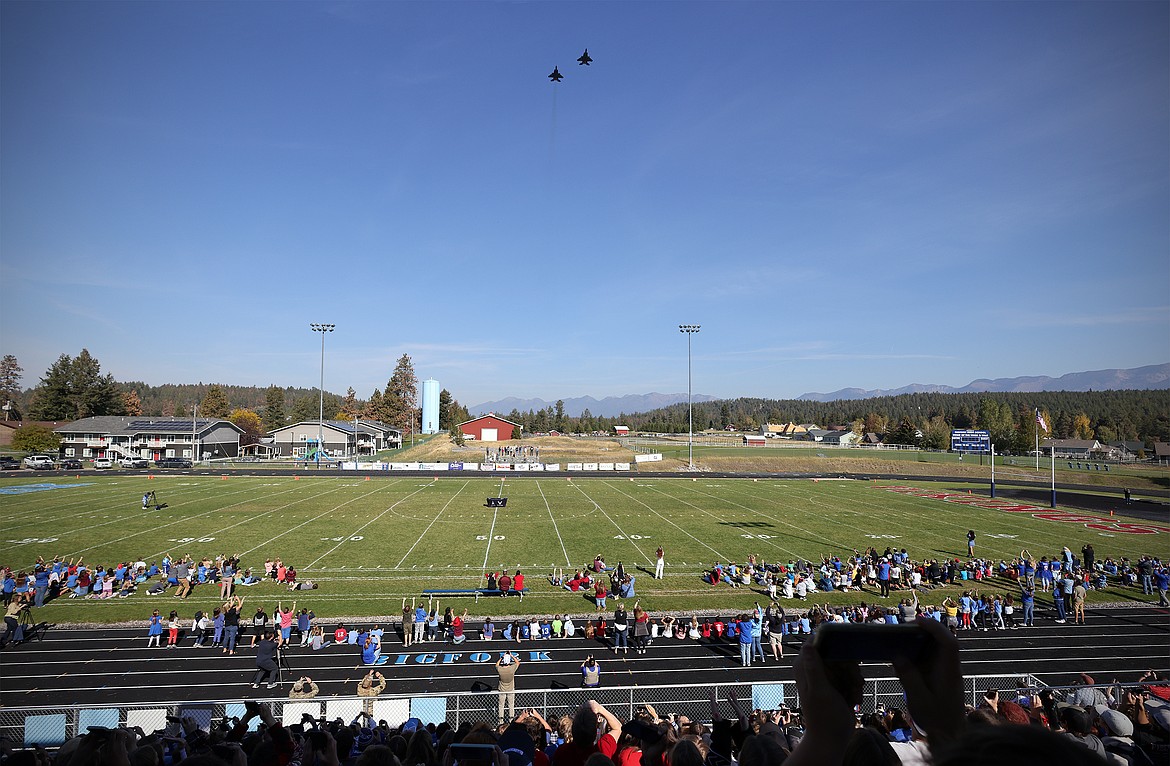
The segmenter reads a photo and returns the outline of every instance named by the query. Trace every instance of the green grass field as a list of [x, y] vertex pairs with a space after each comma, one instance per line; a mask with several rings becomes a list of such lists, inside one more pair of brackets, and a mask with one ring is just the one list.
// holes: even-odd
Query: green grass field
[[[0, 478], [0, 564], [29, 570], [36, 557], [83, 557], [91, 565], [189, 554], [199, 558], [234, 552], [257, 571], [269, 555], [296, 566], [302, 578], [320, 582], [319, 591], [291, 593], [269, 582], [239, 591], [250, 601], [268, 606], [295, 598], [322, 616], [385, 615], [399, 612], [402, 597], [418, 596], [424, 588], [473, 588], [487, 569], [523, 569], [532, 592], [525, 600], [453, 598], [450, 603], [474, 614], [588, 612], [593, 608], [582, 596], [549, 586], [546, 576], [553, 566], [571, 570], [601, 552], [609, 563], [651, 569], [657, 545], [667, 550], [667, 577], [659, 582], [638, 571], [637, 592], [651, 610], [730, 610], [763, 598], [748, 588], [709, 587], [699, 580], [701, 570], [715, 561], [743, 561], [752, 552], [767, 561], [850, 553], [853, 548], [904, 546], [914, 559], [965, 556], [965, 531], [976, 529], [980, 555], [1009, 559], [1025, 547], [1038, 556], [1093, 542], [1098, 556], [1170, 555], [1170, 530], [1138, 535], [1123, 527], [1086, 528], [1084, 513], [1049, 519], [896, 493], [880, 482], [765, 479], [528, 478], [430, 477], [339, 475], [324, 477], [90, 475], [74, 478]], [[178, 601], [142, 594], [108, 601], [60, 599], [44, 608], [44, 618], [57, 622], [108, 622], [141, 619], [154, 607], [169, 611]], [[186, 615], [217, 603], [218, 587], [201, 586], [180, 609]], [[873, 593], [818, 595], [817, 602], [848, 603], [873, 599]], [[1093, 597], [1113, 601], [1134, 599], [1138, 591], [1112, 588]], [[140, 498], [151, 489], [166, 509], [142, 512]], [[966, 493], [966, 487], [921, 482], [923, 491]], [[506, 509], [485, 508], [485, 497], [508, 496]], [[28, 492], [33, 484], [56, 487]], [[940, 590], [926, 597], [941, 601]]]

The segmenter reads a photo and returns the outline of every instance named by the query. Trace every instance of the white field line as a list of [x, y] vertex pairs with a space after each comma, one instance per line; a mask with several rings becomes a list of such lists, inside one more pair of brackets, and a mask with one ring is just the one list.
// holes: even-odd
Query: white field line
[[[1017, 549], [1030, 548], [1042, 550], [1040, 546], [1051, 546], [1055, 552], [1068, 543], [1070, 538], [1076, 536], [1073, 530], [1080, 526], [1081, 534], [1087, 534], [1082, 525], [1070, 525], [1060, 529], [1054, 524], [1051, 530], [1046, 525], [1037, 524], [1035, 528], [1026, 529], [1029, 536], [1007, 539], [990, 538], [993, 542], [988, 542], [987, 530], [976, 530], [982, 532], [976, 550], [976, 556], [985, 557], [980, 551], [979, 545], [993, 546], [1001, 544], [1010, 551], [1013, 557], [1019, 554]], [[876, 508], [880, 498], [886, 495], [897, 495], [896, 504], [914, 505], [917, 500], [927, 504], [937, 503], [944, 509], [955, 511], [965, 508], [962, 504], [946, 502], [939, 500], [875, 489], [871, 506]], [[966, 551], [966, 541], [965, 528], [970, 530], [974, 525], [970, 522], [956, 522], [943, 519], [935, 526], [945, 526], [956, 530], [956, 536], [952, 537], [937, 533], [933, 536], [943, 540], [942, 547], [949, 549], [952, 545], [957, 550]], [[1003, 527], [1014, 531], [1021, 529], [1013, 523], [1013, 518], [1018, 515], [1031, 520], [1030, 514], [1013, 514], [972, 506], [972, 510], [982, 513], [998, 514]], [[1032, 505], [1042, 512], [1062, 512], [1061, 509], [1050, 509], [1026, 500], [1017, 501], [1005, 498], [995, 498], [1006, 504]], [[920, 509], [905, 512], [904, 516], [912, 517], [915, 512], [922, 514]], [[1092, 516], [1109, 519], [1098, 512], [1087, 512]], [[933, 515], [930, 523], [935, 523], [936, 519]], [[911, 486], [915, 486], [913, 482], [904, 482]], [[1053, 542], [1041, 542], [1049, 539]], [[889, 510], [883, 506], [882, 511]]]
[[622, 536], [637, 552], [644, 559], [647, 564], [652, 564], [653, 562], [650, 558], [629, 535], [614, 518], [609, 515], [591, 496], [582, 489], [579, 482], [574, 482], [572, 486], [594, 505], [595, 509], [601, 513], [618, 531]]
[[[91, 496], [102, 497], [105, 493], [91, 493], [84, 497], [79, 497], [78, 493], [69, 490], [68, 496], [77, 501], [54, 506], [53, 511], [54, 515], [59, 518], [75, 518], [84, 514], [74, 514], [73, 509], [77, 506], [86, 506], [84, 513], [95, 513], [125, 511], [125, 506], [120, 505], [106, 508], [96, 509], [88, 507], [95, 498]], [[45, 520], [39, 519], [16, 525], [4, 523], [5, 532], [8, 532], [30, 526], [42, 525]], [[12, 518], [30, 518], [30, 510], [24, 509], [14, 514]], [[141, 513], [140, 496], [136, 496], [133, 502], [133, 508]], [[42, 500], [45, 496], [39, 493], [29, 493], [20, 497], [39, 496]], [[85, 525], [83, 529], [88, 529], [92, 525]], [[63, 497], [63, 495], [54, 495], [51, 497]], [[53, 492], [57, 490], [46, 490], [46, 492]], [[0, 523], [7, 520], [3, 519]]]
[[[218, 535], [236, 527], [256, 521], [274, 513], [284, 511], [293, 506], [306, 501], [315, 500], [328, 494], [338, 491], [339, 486], [309, 497], [304, 497], [257, 515], [250, 516], [233, 524], [207, 532], [203, 536], [214, 534]], [[170, 549], [166, 549], [144, 557], [150, 558], [168, 553]], [[215, 512], [223, 511], [234, 506], [218, 508]], [[295, 491], [291, 489], [277, 494]], [[233, 505], [238, 506], [244, 504], [240, 502]]]
[[276, 540], [324, 517], [356, 501], [373, 495], [390, 486], [398, 484], [402, 480], [397, 480], [388, 484], [375, 483], [376, 489], [361, 495], [353, 497], [301, 523], [278, 534], [261, 544], [237, 554], [243, 556], [271, 544]]
[[[813, 533], [807, 529], [772, 516], [745, 505], [733, 501], [728, 498], [697, 490], [690, 490], [707, 498], [730, 504], [739, 509], [745, 510], [750, 513], [789, 528], [797, 532], [803, 533], [811, 538], [839, 547], [845, 550], [852, 550], [852, 547], [847, 545]], [[790, 551], [777, 544], [772, 545], [777, 548], [796, 556], [795, 552]], [[667, 493], [661, 492], [680, 502], [686, 502]], [[760, 542], [769, 543], [769, 540], [760, 540]], [[655, 488], [655, 491], [662, 491]]]
[[[224, 509], [219, 508], [185, 517], [166, 524], [156, 526], [113, 540], [107, 540], [95, 545], [72, 552], [59, 555], [64, 559], [69, 559], [76, 555], [107, 545], [119, 543], [145, 533], [155, 531], [215, 513]], [[87, 525], [83, 530], [72, 530], [67, 534], [72, 534], [78, 531], [86, 531], [102, 527], [111, 524], [125, 523], [123, 518], [116, 518], [110, 521]], [[248, 490], [244, 488], [227, 494], [235, 494]], [[137, 513], [141, 513], [140, 507]]]
[[425, 489], [433, 485], [433, 479], [432, 482], [419, 487], [414, 491], [402, 498], [396, 501], [379, 514], [360, 526], [355, 530], [343, 536], [343, 540], [335, 545], [304, 568], [307, 571], [320, 561], [334, 552], [346, 542], [351, 537], [357, 534], [380, 519], [400, 504], [411, 498]]
[[488, 567], [488, 563], [490, 556], [490, 551], [494, 535], [494, 530], [498, 517], [498, 508], [493, 508], [493, 518], [490, 526], [485, 553], [484, 560], [481, 566], [481, 571], [486, 571]]
[[[954, 538], [922, 526], [924, 509], [916, 506], [916, 501], [943, 503], [947, 511], [962, 513], [962, 505], [901, 494], [876, 488], [872, 484], [868, 486], [874, 494], [870, 499], [859, 501], [861, 510], [855, 512], [871, 511], [874, 519], [888, 519], [895, 530], [913, 529], [915, 538], [921, 541], [940, 541], [940, 550], [966, 550], [965, 528], [972, 528], [972, 522], [958, 522], [936, 516], [930, 516], [930, 523], [934, 528], [947, 527], [957, 530]], [[983, 542], [994, 549], [1000, 544], [1015, 557], [1017, 548], [1038, 547], [1042, 545], [1064, 546], [1070, 538], [1056, 530], [1049, 532], [1044, 529], [1028, 529], [1029, 534], [1038, 533], [1039, 537], [1050, 539], [1053, 543], [1042, 543], [1034, 536], [1005, 539], [990, 538], [993, 542]], [[830, 510], [836, 510], [825, 501], [814, 494], [808, 497], [809, 504]], [[1014, 530], [1020, 529], [1011, 522], [1011, 514], [1002, 514], [1003, 528]], [[992, 509], [975, 508], [982, 513]], [[912, 480], [904, 484], [917, 486]], [[898, 506], [911, 506], [902, 511]], [[1026, 501], [1018, 504], [1035, 505]], [[876, 532], [881, 535], [890, 532]], [[919, 548], [926, 547], [920, 543]]]
[[539, 480], [536, 480], [536, 486], [546, 507], [558, 538], [559, 543], [565, 556], [565, 564], [571, 568], [572, 564], [563, 539], [560, 533], [556, 520], [546, 496], [541, 487]]
[[401, 569], [403, 563], [409, 556], [425, 536], [430, 529], [438, 520], [456, 498], [471, 482], [466, 480], [456, 493], [455, 492], [435, 517], [430, 522], [426, 528], [411, 546], [406, 553], [394, 568], [396, 570]]
[[[680, 526], [663, 515], [654, 508], [640, 499], [635, 497], [620, 489], [615, 485], [605, 482], [606, 486], [642, 506], [661, 519], [672, 526], [703, 547], [709, 550], [720, 559], [730, 560], [725, 556], [702, 540], [696, 537]], [[703, 509], [688, 503], [683, 503], [696, 510], [706, 513]], [[647, 558], [648, 563], [651, 560]], [[653, 491], [658, 492], [655, 488]]]

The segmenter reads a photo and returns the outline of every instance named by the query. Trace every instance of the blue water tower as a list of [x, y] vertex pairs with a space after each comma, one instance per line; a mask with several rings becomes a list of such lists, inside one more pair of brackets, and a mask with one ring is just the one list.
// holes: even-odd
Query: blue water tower
[[422, 413], [421, 434], [436, 434], [439, 430], [439, 401], [440, 387], [438, 381], [430, 378], [422, 382]]

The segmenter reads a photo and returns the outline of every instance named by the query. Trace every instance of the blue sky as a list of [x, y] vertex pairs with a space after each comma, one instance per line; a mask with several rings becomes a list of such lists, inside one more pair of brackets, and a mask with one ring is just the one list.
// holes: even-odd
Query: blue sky
[[[686, 391], [686, 342], [676, 325], [695, 322], [693, 391], [718, 396], [789, 397], [848, 386], [891, 388], [915, 382], [963, 385], [977, 378], [1043, 375], [1170, 362], [1170, 5], [1162, 2], [802, 3], [22, 2], [0, 3], [0, 353], [17, 355], [32, 386], [59, 354], [89, 349], [118, 380], [316, 386], [321, 342], [308, 323], [336, 323], [326, 342], [326, 389], [365, 396], [385, 383], [402, 352], [467, 405], [507, 396], [554, 398]], [[586, 46], [596, 62], [587, 69], [574, 62]], [[545, 79], [555, 64], [566, 76], [558, 86]]]

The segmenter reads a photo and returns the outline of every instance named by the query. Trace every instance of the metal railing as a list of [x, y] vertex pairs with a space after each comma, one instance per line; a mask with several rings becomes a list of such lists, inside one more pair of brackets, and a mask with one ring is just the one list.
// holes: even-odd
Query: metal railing
[[[755, 709], [800, 708], [799, 694], [794, 680], [765, 683], [685, 684], [650, 686], [518, 690], [515, 694], [515, 710], [536, 708], [546, 718], [573, 714], [586, 700], [597, 700], [622, 721], [634, 717], [641, 705], [652, 704], [661, 715], [676, 713], [700, 721], [712, 720], [710, 698], [720, 700], [720, 714], [726, 718], [734, 715], [727, 701], [734, 694], [745, 714]], [[243, 701], [162, 702], [109, 705], [0, 708], [0, 732], [12, 742], [53, 747], [87, 731], [89, 726], [138, 727], [147, 733], [175, 726], [166, 717], [192, 717], [201, 728], [208, 729], [215, 721], [245, 716]], [[497, 724], [500, 693], [480, 683], [483, 688], [443, 694], [382, 695], [376, 698], [336, 697], [305, 699], [276, 698], [258, 701], [269, 703], [275, 718], [287, 725], [300, 723], [304, 714], [349, 722], [363, 710], [395, 727], [413, 716], [428, 724], [446, 721], [457, 727], [464, 722]], [[1031, 675], [978, 675], [963, 677], [963, 702], [973, 706], [980, 704], [983, 692], [992, 688], [1012, 697], [1044, 687], [1062, 691], [1079, 687], [1048, 687]], [[862, 712], [871, 712], [878, 708], [906, 708], [903, 692], [898, 678], [866, 679], [863, 691]]]

